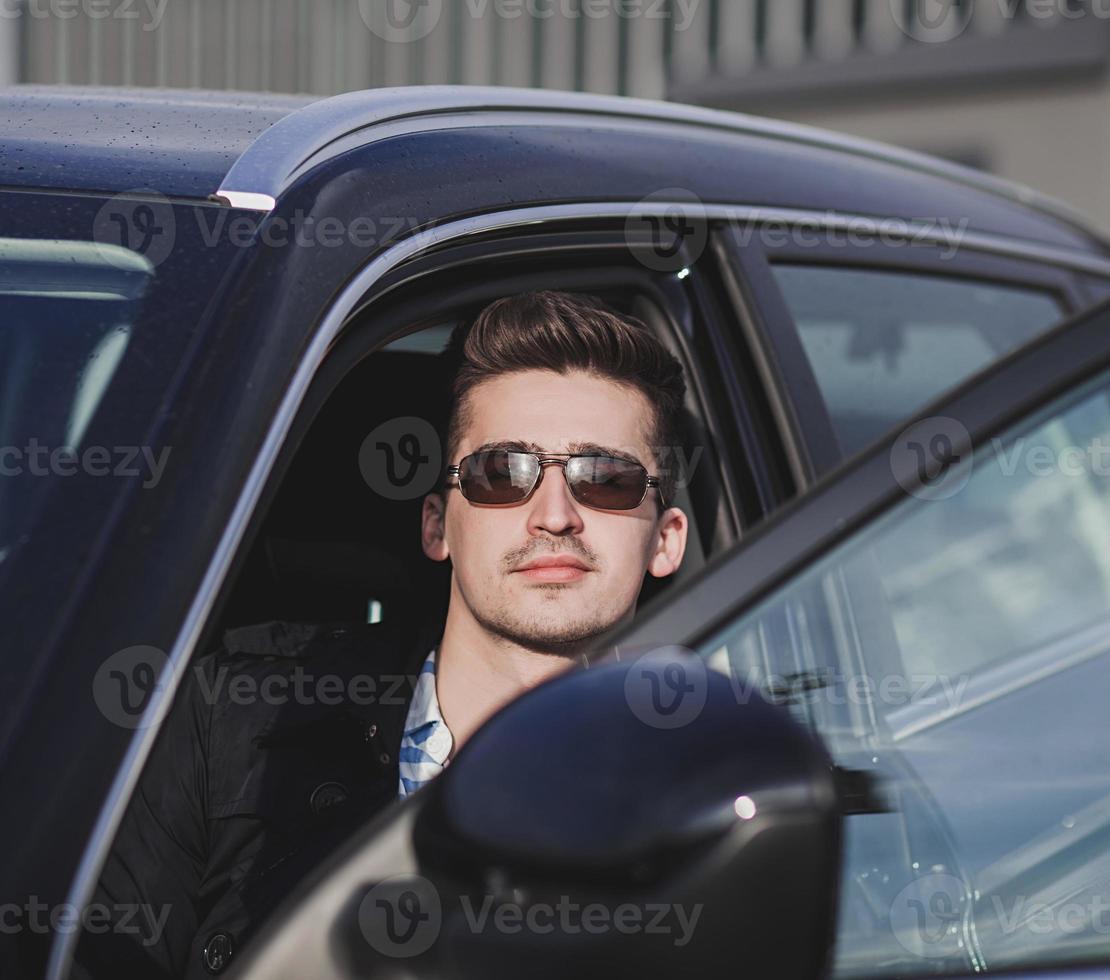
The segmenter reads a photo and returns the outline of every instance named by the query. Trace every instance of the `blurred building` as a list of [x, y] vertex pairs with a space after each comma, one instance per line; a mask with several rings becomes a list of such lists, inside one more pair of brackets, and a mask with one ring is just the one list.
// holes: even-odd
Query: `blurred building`
[[1110, 195], [1101, 174], [1110, 128], [1110, 0], [0, 0], [0, 81], [174, 86], [323, 93], [386, 85], [446, 82], [538, 86], [676, 99], [802, 121], [921, 149], [977, 165], [1069, 201], [1110, 228]]

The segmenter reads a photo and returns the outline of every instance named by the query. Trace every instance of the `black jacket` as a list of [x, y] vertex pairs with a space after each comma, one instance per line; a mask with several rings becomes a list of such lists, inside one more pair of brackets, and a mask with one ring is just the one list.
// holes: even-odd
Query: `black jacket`
[[383, 624], [299, 624], [273, 622], [225, 631], [220, 648], [191, 665], [148, 759], [98, 883], [93, 904], [108, 909], [113, 927], [84, 932], [77, 952], [78, 977], [208, 977], [223, 970], [274, 907], [290, 894], [298, 881], [351, 832], [397, 798], [398, 754], [404, 722], [419, 669], [438, 636], [435, 632]]

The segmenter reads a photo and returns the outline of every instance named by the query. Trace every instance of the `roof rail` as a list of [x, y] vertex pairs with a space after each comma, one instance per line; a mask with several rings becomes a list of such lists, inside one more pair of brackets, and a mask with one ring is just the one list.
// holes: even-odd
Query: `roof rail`
[[1100, 242], [1110, 243], [1079, 211], [1029, 188], [949, 161], [875, 141], [843, 135], [815, 127], [677, 103], [551, 90], [486, 86], [440, 85], [382, 88], [351, 92], [317, 101], [287, 115], [263, 132], [232, 165], [215, 196], [230, 204], [256, 210], [271, 210], [306, 162], [325, 153], [330, 145], [380, 125], [447, 115], [520, 111], [564, 112], [684, 124], [829, 149], [941, 177], [1027, 206], [1078, 228]]

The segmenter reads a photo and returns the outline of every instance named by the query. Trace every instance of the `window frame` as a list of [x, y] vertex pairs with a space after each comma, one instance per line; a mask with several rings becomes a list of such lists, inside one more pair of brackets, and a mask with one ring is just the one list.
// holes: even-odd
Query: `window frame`
[[[856, 227], [821, 216], [794, 215], [774, 221], [777, 229], [786, 224], [794, 231], [814, 235], [816, 225], [824, 225], [825, 241], [804, 245], [798, 241], [769, 245], [760, 240], [760, 231], [742, 239], [733, 221], [715, 237], [714, 244], [728, 278], [730, 296], [739, 316], [750, 324], [748, 344], [756, 351], [762, 379], [774, 396], [783, 443], [800, 487], [808, 487], [852, 456], [841, 453], [829, 412], [793, 316], [773, 271], [776, 264], [804, 265], [967, 279], [999, 286], [1041, 290], [1052, 295], [1064, 308], [1062, 323], [1092, 304], [1075, 269], [1067, 265], [1059, 255], [1038, 249], [1035, 243], [1018, 240], [980, 241], [970, 233], [953, 258], [943, 258], [944, 243], [915, 239], [916, 231], [906, 235], [904, 244], [894, 245], [895, 236], [874, 219], [859, 217]], [[833, 244], [833, 236], [866, 241], [871, 244]], [[739, 370], [739, 354], [733, 352], [732, 367]], [[903, 228], [912, 223], [900, 219], [894, 227]]]
[[[179, 629], [158, 685], [162, 697], [153, 701], [138, 726], [101, 806], [99, 819], [85, 847], [66, 900], [77, 907], [87, 902], [169, 704], [195, 652], [206, 648], [273, 494], [312, 418], [311, 406], [320, 391], [330, 392], [329, 371], [341, 369], [335, 357], [347, 327], [372, 304], [387, 300], [388, 294], [422, 270], [441, 268], [447, 248], [477, 247], [470, 260], [484, 251], [491, 260], [527, 235], [535, 235], [540, 227], [582, 239], [577, 247], [599, 247], [596, 223], [606, 222], [605, 247], [622, 251], [626, 264], [636, 249], [613, 212], [602, 205], [557, 205], [479, 215], [418, 232], [380, 253], [353, 273], [340, 293], [328, 299], [274, 412], [266, 412], [266, 434], [220, 538], [204, 544], [210, 555], [206, 574]], [[721, 487], [732, 488], [751, 478], [737, 462], [743, 456], [757, 472], [767, 464], [756, 455], [728, 450], [738, 445], [732, 415], [721, 411], [724, 379], [714, 358], [694, 353], [689, 334], [693, 321], [672, 324], [693, 373], [691, 387], [705, 410], [700, 421], [718, 437]], [[69, 974], [78, 934], [65, 932], [53, 938], [46, 975], [51, 980], [61, 980]], [[361, 337], [362, 351], [365, 356], [403, 335], [412, 321], [374, 323]], [[728, 517], [736, 537], [757, 518], [743, 512], [738, 502], [728, 501]], [[718, 316], [720, 310], [698, 307], [702, 317]], [[702, 282], [703, 274], [698, 270], [687, 281]], [[641, 274], [646, 282], [652, 275], [645, 264]], [[558, 251], [558, 246], [548, 244], [542, 252]], [[665, 217], [666, 205], [659, 205], [658, 214]]]

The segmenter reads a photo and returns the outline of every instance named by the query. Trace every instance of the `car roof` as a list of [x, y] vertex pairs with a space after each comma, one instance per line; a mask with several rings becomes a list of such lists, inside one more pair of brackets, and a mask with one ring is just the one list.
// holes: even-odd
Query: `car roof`
[[0, 185], [9, 187], [63, 189], [116, 193], [142, 188], [155, 190], [170, 197], [205, 198], [217, 188], [232, 165], [261, 134], [279, 120], [315, 100], [311, 97], [209, 91], [21, 85], [0, 91]]
[[[939, 158], [807, 126], [688, 105], [575, 92], [476, 86], [421, 86], [373, 89], [330, 97], [194, 90], [22, 85], [0, 91], [0, 187], [116, 193], [150, 189], [174, 198], [217, 198], [237, 206], [269, 211], [283, 192], [311, 166], [356, 143], [452, 124], [465, 117], [467, 125], [530, 114], [536, 121], [595, 129], [601, 120], [687, 127], [689, 139], [720, 142], [722, 133], [744, 138], [744, 165], [753, 173], [773, 169], [784, 151], [806, 146], [835, 155], [849, 170], [855, 161], [861, 181], [874, 181], [876, 162], [903, 178], [911, 171], [964, 192], [969, 226], [976, 227], [976, 198], [994, 215], [1002, 202], [1024, 217], [1041, 216], [1043, 242], [1109, 253], [1110, 242], [1078, 212], [1030, 189]], [[764, 161], [752, 159], [752, 147], [760, 148]], [[850, 194], [839, 207], [852, 212]]]

